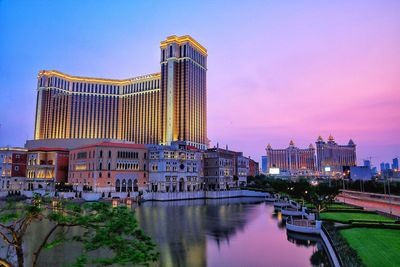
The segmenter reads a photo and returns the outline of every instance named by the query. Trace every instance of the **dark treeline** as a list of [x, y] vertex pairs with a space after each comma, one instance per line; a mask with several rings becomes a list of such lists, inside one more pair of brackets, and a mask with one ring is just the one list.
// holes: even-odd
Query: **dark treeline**
[[320, 190], [327, 190], [327, 188], [338, 190], [345, 188], [345, 189], [359, 191], [384, 194], [389, 193], [395, 195], [400, 195], [400, 182], [390, 182], [390, 189], [389, 186], [389, 181], [376, 181], [372, 180], [368, 181], [356, 181], [330, 180], [318, 180], [318, 185], [313, 185], [304, 177], [300, 177], [294, 181], [287, 179], [278, 179], [262, 175], [252, 177], [248, 177], [248, 187], [257, 190], [280, 193], [285, 193], [293, 197], [299, 198], [304, 196], [305, 192], [311, 192], [317, 189]]

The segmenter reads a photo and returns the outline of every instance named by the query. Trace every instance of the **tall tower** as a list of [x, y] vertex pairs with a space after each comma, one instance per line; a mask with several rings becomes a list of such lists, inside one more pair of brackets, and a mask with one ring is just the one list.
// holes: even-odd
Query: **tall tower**
[[201, 149], [205, 149], [207, 145], [207, 124], [206, 126], [207, 112], [206, 102], [207, 98], [206, 91], [207, 50], [189, 35], [179, 37], [175, 36], [170, 36], [160, 44], [161, 52], [161, 69], [160, 122], [161, 134], [160, 138], [161, 144], [169, 145], [173, 141], [186, 141], [188, 145], [191, 145]]

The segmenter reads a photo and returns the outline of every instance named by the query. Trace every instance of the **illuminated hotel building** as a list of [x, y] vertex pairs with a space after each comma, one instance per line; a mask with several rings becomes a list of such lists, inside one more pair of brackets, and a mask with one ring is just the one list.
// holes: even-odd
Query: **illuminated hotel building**
[[347, 167], [356, 166], [356, 146], [352, 139], [350, 139], [347, 145], [338, 145], [335, 141], [332, 135], [330, 135], [327, 142], [324, 142], [323, 137], [319, 136], [316, 142], [317, 154], [317, 167], [319, 171], [328, 174], [327, 172], [331, 172], [331, 174], [343, 172], [343, 167]]
[[0, 190], [21, 190], [23, 181], [26, 175], [26, 171], [27, 153], [27, 149], [16, 147], [0, 147]]
[[315, 148], [310, 144], [309, 148], [303, 149], [296, 147], [293, 141], [290, 141], [288, 148], [284, 149], [272, 149], [271, 145], [268, 145], [266, 151], [268, 162], [268, 169], [273, 168], [278, 168], [282, 171], [288, 172], [293, 175], [301, 175], [312, 174], [316, 171], [315, 161]]
[[207, 137], [206, 112], [206, 78], [207, 50], [190, 36], [171, 36], [160, 43], [161, 53], [161, 73], [150, 74], [123, 80], [81, 77], [68, 75], [57, 71], [40, 71], [38, 77], [36, 118], [34, 140], [51, 139], [109, 139], [124, 140], [141, 144], [160, 144], [169, 145], [174, 141], [185, 141], [189, 145], [202, 149], [206, 149]]
[[69, 154], [68, 150], [61, 148], [54, 148], [40, 147], [42, 148], [29, 149], [27, 153], [27, 166], [25, 184], [25, 188], [29, 190], [44, 189], [53, 189], [55, 184], [56, 183], [67, 182], [68, 174]]
[[69, 155], [70, 159], [68, 178], [68, 182], [73, 185], [75, 189], [79, 191], [84, 190], [92, 190], [96, 192], [134, 192], [146, 190], [148, 185], [147, 160], [148, 151], [145, 145], [120, 142], [102, 142], [100, 143], [92, 144], [75, 148], [71, 150]]

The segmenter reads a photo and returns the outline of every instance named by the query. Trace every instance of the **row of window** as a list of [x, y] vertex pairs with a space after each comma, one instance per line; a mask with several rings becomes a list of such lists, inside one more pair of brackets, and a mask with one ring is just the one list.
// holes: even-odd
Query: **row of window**
[[138, 92], [142, 92], [140, 91], [146, 90], [159, 89], [160, 85], [160, 80], [158, 79], [156, 80], [151, 80], [133, 84], [126, 85], [122, 87], [122, 90], [123, 94], [128, 94]]
[[[117, 170], [139, 170], [140, 168], [140, 167], [139, 163], [117, 163]], [[144, 165], [144, 171], [146, 171], [146, 165]]]
[[[139, 157], [139, 152], [125, 151], [118, 151], [117, 154], [117, 158], [132, 159], [138, 159]], [[144, 153], [144, 158], [146, 158], [146, 153]]]
[[162, 50], [161, 57], [161, 61], [163, 62], [167, 60], [167, 58], [176, 57], [188, 57], [192, 59], [199, 64], [203, 66], [206, 66], [206, 57], [199, 52], [191, 46], [187, 44], [179, 46], [178, 45], [178, 50], [175, 50], [174, 47], [177, 47], [172, 44], [167, 48]]
[[[92, 83], [76, 82], [72, 82], [72, 91], [75, 92], [88, 93], [111, 94], [119, 94], [119, 85], [101, 84]], [[154, 80], [146, 81], [122, 86], [122, 93], [125, 94], [142, 91], [145, 90], [158, 89], [160, 84], [159, 78]], [[54, 87], [59, 88], [65, 90], [69, 90], [70, 86], [70, 82], [55, 76], [51, 77], [42, 76], [39, 82], [39, 87]]]

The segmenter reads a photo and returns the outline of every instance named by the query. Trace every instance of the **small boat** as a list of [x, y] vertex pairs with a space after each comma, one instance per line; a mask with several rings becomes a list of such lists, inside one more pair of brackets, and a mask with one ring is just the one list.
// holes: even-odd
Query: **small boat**
[[288, 207], [292, 205], [289, 202], [280, 200], [278, 200], [274, 202], [274, 208], [279, 208]]
[[304, 213], [303, 209], [294, 208], [291, 206], [286, 207], [282, 208], [281, 212], [283, 216], [301, 216], [305, 215], [305, 211]]
[[300, 233], [309, 234], [320, 234], [321, 230], [321, 221], [317, 221], [305, 219], [297, 219], [289, 218], [291, 219], [286, 221], [286, 227], [287, 231], [291, 231]]
[[267, 202], [275, 202], [277, 199], [275, 195], [267, 194], [269, 195], [266, 195], [264, 200]]

